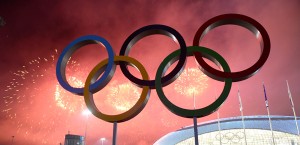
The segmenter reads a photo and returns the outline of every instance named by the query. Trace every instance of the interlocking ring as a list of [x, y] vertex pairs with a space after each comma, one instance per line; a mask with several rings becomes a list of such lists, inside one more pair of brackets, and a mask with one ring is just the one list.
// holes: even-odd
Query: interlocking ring
[[[123, 122], [131, 119], [141, 112], [149, 98], [150, 90], [155, 88], [161, 101], [170, 111], [179, 116], [188, 118], [197, 117], [197, 118], [209, 115], [218, 109], [227, 98], [231, 88], [232, 82], [244, 80], [255, 74], [262, 66], [268, 58], [270, 51], [270, 42], [269, 37], [265, 29], [256, 21], [246, 16], [237, 14], [225, 14], [211, 19], [202, 25], [197, 32], [194, 38], [193, 46], [187, 47], [183, 38], [177, 31], [170, 27], [162, 25], [151, 25], [140, 28], [129, 36], [124, 43], [120, 51], [120, 56], [114, 56], [114, 53], [109, 43], [101, 37], [92, 35], [81, 37], [69, 44], [63, 51], [58, 60], [56, 71], [57, 78], [62, 87], [75, 94], [84, 95], [84, 99], [87, 106], [96, 117], [108, 122]], [[249, 68], [239, 72], [232, 72], [223, 57], [214, 51], [204, 47], [198, 46], [199, 42], [209, 30], [222, 25], [226, 25], [228, 24], [239, 25], [252, 31], [261, 42], [262, 52], [259, 61]], [[185, 109], [177, 106], [169, 101], [162, 90], [163, 87], [171, 83], [178, 78], [185, 66], [186, 57], [194, 55], [200, 66], [200, 69], [207, 75], [216, 80], [225, 82], [224, 88], [219, 97], [211, 104], [203, 108], [192, 110]], [[93, 98], [93, 93], [97, 92], [107, 85], [115, 71], [116, 64], [120, 65], [120, 67], [124, 75], [133, 83], [143, 89], [142, 93], [137, 103], [132, 108], [125, 112], [118, 115], [107, 115], [100, 112], [95, 105]], [[161, 34], [170, 37], [179, 43], [180, 49], [177, 50], [168, 55], [159, 66], [155, 76], [155, 80], [150, 80], [146, 71], [141, 63], [131, 57], [127, 56], [132, 46], [139, 40], [147, 36], [155, 34]], [[69, 85], [65, 77], [65, 69], [67, 62], [74, 51], [83, 46], [92, 43], [102, 43], [108, 51], [108, 58], [98, 64], [87, 77], [84, 88], [74, 88]], [[142, 79], [138, 79], [129, 72], [126, 65], [132, 65], [138, 69], [142, 75]], [[202, 57], [209, 59], [222, 68], [223, 72], [215, 69], [211, 67], [204, 61]], [[165, 75], [166, 70], [177, 60], [179, 61], [173, 70], [169, 74]]]
[[[108, 59], [105, 59], [97, 65], [93, 69], [88, 76], [85, 83], [84, 92], [84, 99], [87, 106], [94, 116], [95, 116], [105, 121], [113, 123], [114, 122], [123, 122], [129, 120], [134, 117], [141, 112], [144, 107], [148, 101], [150, 93], [150, 90], [148, 86], [143, 86], [143, 89], [140, 97], [135, 105], [129, 110], [125, 112], [118, 115], [107, 115], [98, 110], [95, 104], [93, 99], [93, 95], [90, 91], [89, 87], [93, 81], [97, 79], [101, 74], [103, 72], [103, 68], [109, 63]], [[148, 80], [149, 78], [148, 74], [142, 64], [140, 63], [136, 60], [130, 57], [126, 56], [115, 56], [114, 59], [114, 63], [121, 62], [125, 62], [137, 68], [141, 74], [144, 80]]]
[[235, 132], [237, 133], [231, 132], [227, 132], [223, 134], [221, 133], [219, 133], [214, 137], [218, 140], [225, 144], [230, 143], [236, 143], [234, 144], [241, 142], [241, 141], [245, 136], [243, 132]]
[[230, 24], [235, 25], [241, 26], [248, 29], [249, 30], [253, 33], [260, 42], [261, 48], [262, 49], [260, 58], [259, 59], [256, 63], [247, 69], [237, 72], [223, 72], [213, 68], [206, 63], [201, 56], [201, 53], [197, 52], [194, 53], [195, 56], [197, 61], [201, 67], [201, 70], [207, 75], [217, 80], [222, 81], [226, 78], [232, 78], [233, 82], [241, 81], [246, 79], [252, 76], [257, 73], [264, 64], [266, 61], [269, 55], [270, 51], [270, 40], [267, 32], [262, 25], [253, 19], [249, 17], [243, 15], [237, 14], [225, 14], [213, 18], [204, 23], [198, 30], [195, 35], [193, 43], [194, 46], [198, 46], [202, 38], [211, 30], [219, 26]]
[[108, 83], [112, 76], [114, 71], [115, 71], [115, 67], [113, 62], [114, 58], [114, 53], [112, 48], [108, 41], [101, 37], [93, 35], [89, 35], [81, 37], [80, 37], [69, 44], [63, 51], [59, 57], [58, 60], [56, 68], [56, 73], [57, 79], [61, 86], [68, 91], [78, 95], [83, 95], [83, 88], [75, 88], [73, 87], [67, 82], [66, 77], [65, 71], [67, 63], [73, 53], [80, 48], [86, 45], [91, 44], [103, 44], [103, 45], [106, 49], [108, 53], [108, 57], [109, 61], [107, 67], [106, 67], [103, 75], [95, 82], [91, 85], [90, 90], [90, 91], [94, 93], [101, 89], [102, 88]]
[[[130, 50], [135, 43], [139, 40], [147, 36], [149, 36], [155, 34], [160, 34], [165, 35], [171, 38], [180, 45], [180, 50], [179, 60], [177, 64], [173, 70], [168, 74], [166, 76], [162, 76], [162, 83], [164, 87], [172, 82], [179, 76], [183, 69], [185, 65], [186, 57], [186, 46], [185, 42], [183, 38], [177, 31], [170, 27], [162, 25], [149, 25], [139, 29], [130, 35], [125, 41], [120, 51], [120, 56], [127, 55], [128, 55]], [[155, 88], [155, 80], [142, 80], [132, 75], [128, 70], [125, 63], [120, 62], [120, 67], [124, 75], [131, 81], [140, 87], [143, 86], [148, 86], [152, 89]]]
[[[175, 105], [170, 101], [167, 98], [164, 93], [162, 89], [161, 78], [167, 70], [169, 66], [171, 66], [173, 62], [177, 60], [178, 59], [176, 59], [180, 52], [181, 51], [177, 50], [166, 57], [160, 65], [156, 74], [155, 81], [156, 90], [159, 97], [161, 101], [170, 111], [179, 116], [189, 118], [198, 117], [202, 117], [208, 115], [212, 113], [219, 108], [226, 99], [228, 97], [231, 87], [232, 83], [232, 79], [225, 79], [225, 83], [224, 88], [221, 94], [217, 100], [216, 100], [211, 104], [206, 107], [200, 109], [192, 110], [181, 108]], [[194, 52], [201, 52], [202, 55], [216, 64], [222, 67], [222, 69], [226, 72], [230, 72], [230, 69], [224, 58], [214, 51], [210, 49], [203, 47], [195, 46], [191, 46], [187, 48], [188, 51], [187, 55], [189, 56], [193, 55]]]

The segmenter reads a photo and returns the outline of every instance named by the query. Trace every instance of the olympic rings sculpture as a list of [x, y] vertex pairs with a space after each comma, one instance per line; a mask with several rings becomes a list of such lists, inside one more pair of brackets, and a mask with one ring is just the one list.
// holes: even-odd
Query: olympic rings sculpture
[[[68, 91], [78, 95], [83, 95], [87, 106], [94, 116], [108, 122], [122, 122], [127, 121], [134, 117], [141, 112], [147, 103], [150, 96], [151, 89], [156, 89], [158, 96], [161, 101], [170, 111], [179, 116], [187, 118], [202, 117], [209, 115], [218, 109], [227, 98], [231, 88], [232, 82], [242, 81], [256, 74], [265, 63], [270, 53], [270, 40], [268, 34], [262, 25], [250, 17], [238, 14], [224, 14], [213, 18], [204, 23], [198, 30], [194, 37], [193, 46], [186, 46], [184, 39], [176, 30], [168, 26], [158, 24], [145, 26], [132, 33], [125, 41], [120, 50], [119, 56], [115, 56], [112, 48], [108, 41], [101, 37], [93, 35], [82, 36], [69, 44], [62, 52], [57, 62], [56, 73], [58, 81], [62, 87]], [[227, 63], [223, 57], [213, 50], [198, 45], [202, 38], [212, 29], [224, 25], [236, 25], [241, 26], [251, 31], [261, 43], [261, 55], [258, 61], [253, 65], [247, 69], [237, 72], [231, 72]], [[168, 85], [177, 79], [185, 67], [186, 58], [190, 56], [195, 56], [196, 60], [200, 66], [202, 72], [213, 79], [220, 81], [225, 82], [224, 88], [218, 99], [211, 104], [203, 108], [192, 110], [181, 108], [170, 102], [163, 92], [162, 88]], [[93, 94], [104, 88], [111, 79], [116, 69], [116, 65], [120, 65], [121, 70], [128, 79], [137, 86], [143, 89], [140, 98], [134, 106], [126, 112], [116, 115], [107, 115], [98, 110], [93, 99]], [[136, 42], [145, 37], [153, 34], [159, 34], [167, 36], [171, 38], [178, 43], [179, 48], [166, 57], [159, 66], [155, 76], [155, 80], [150, 80], [144, 66], [135, 59], [128, 56], [130, 50]], [[75, 51], [88, 44], [102, 44], [106, 49], [109, 57], [97, 64], [89, 74], [86, 80], [84, 88], [73, 88], [67, 81], [65, 71], [67, 62]], [[134, 76], [128, 71], [127, 65], [131, 65], [138, 69], [142, 76], [142, 80]], [[204, 57], [212, 61], [220, 67], [223, 71], [217, 70], [208, 65], [203, 59]], [[175, 68], [165, 75], [168, 68], [178, 60]]]

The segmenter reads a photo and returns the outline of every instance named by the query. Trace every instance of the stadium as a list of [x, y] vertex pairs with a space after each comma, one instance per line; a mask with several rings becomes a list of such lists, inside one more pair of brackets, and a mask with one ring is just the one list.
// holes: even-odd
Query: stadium
[[[244, 116], [244, 121], [242, 121], [242, 117], [237, 117], [215, 120], [198, 124], [198, 131], [199, 145], [260, 145], [300, 145], [300, 137], [298, 133], [297, 127], [294, 116], [270, 116], [272, 128], [272, 131], [270, 128], [269, 116]], [[188, 126], [182, 128], [178, 130], [167, 134], [155, 142], [154, 145], [194, 145], [194, 130], [193, 126]], [[298, 125], [300, 122], [300, 117], [297, 117]]]

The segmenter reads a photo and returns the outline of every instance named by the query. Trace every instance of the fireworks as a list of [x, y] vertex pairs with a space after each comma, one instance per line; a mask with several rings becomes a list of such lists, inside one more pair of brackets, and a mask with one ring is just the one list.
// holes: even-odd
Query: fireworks
[[[78, 96], [73, 95], [69, 92], [66, 92], [57, 82], [56, 88], [54, 94], [54, 96], [56, 103], [57, 106], [65, 110], [67, 110], [70, 112], [77, 112], [84, 109], [84, 102], [83, 97], [80, 97], [80, 99], [78, 99]], [[84, 85], [84, 83], [75, 77], [69, 77], [68, 82], [72, 83], [70, 84], [75, 84], [74, 87], [83, 87]], [[75, 97], [77, 98], [74, 98]]]
[[[10, 119], [10, 124], [5, 124], [13, 126], [9, 129], [15, 132], [19, 139], [27, 140], [33, 143], [42, 144], [56, 144], [63, 138], [60, 135], [64, 133], [58, 131], [68, 130], [66, 125], [72, 115], [79, 114], [85, 107], [83, 97], [77, 96], [65, 91], [57, 82], [55, 74], [57, 50], [54, 54], [44, 58], [38, 57], [23, 65], [20, 70], [13, 72], [12, 73], [11, 79], [6, 86], [4, 90], [2, 90], [3, 100], [0, 104], [2, 110], [1, 113], [4, 114], [7, 119]], [[82, 73], [79, 70], [80, 65], [74, 60], [69, 60], [66, 72], [71, 72]], [[84, 83], [75, 77], [67, 77], [68, 82], [75, 87], [82, 87]]]
[[[105, 101], [106, 103], [111, 105], [118, 111], [126, 111], [130, 109], [137, 101], [140, 95], [140, 93], [137, 87], [130, 83], [123, 83], [121, 84], [116, 86], [111, 86], [109, 92]], [[112, 82], [113, 85], [117, 83], [115, 80], [114, 82]]]
[[175, 83], [175, 87], [174, 88], [176, 92], [180, 93], [180, 94], [188, 97], [192, 97], [198, 95], [200, 95], [208, 86], [207, 82], [208, 78], [205, 74], [204, 74], [197, 68], [188, 68], [188, 69], [183, 71], [183, 72], [176, 81]]

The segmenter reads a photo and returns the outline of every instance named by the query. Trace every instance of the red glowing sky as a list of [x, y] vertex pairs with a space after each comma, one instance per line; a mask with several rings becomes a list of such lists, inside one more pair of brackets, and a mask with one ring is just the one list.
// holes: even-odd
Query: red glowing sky
[[[295, 105], [296, 112], [300, 114], [299, 97], [300, 91], [299, 87], [300, 66], [297, 58], [300, 54], [299, 46], [300, 32], [300, 2], [296, 0], [286, 1], [282, 0], [270, 1], [215, 1], [146, 1], [133, 1], [126, 3], [114, 1], [106, 2], [93, 0], [88, 2], [60, 1], [39, 1], [31, 2], [2, 0], [0, 4], [0, 17], [5, 21], [5, 25], [0, 26], [0, 62], [1, 68], [0, 111], [0, 145], [11, 144], [11, 136], [15, 136], [14, 145], [58, 144], [63, 141], [65, 134], [69, 131], [74, 134], [84, 135], [86, 118], [81, 112], [85, 107], [82, 97], [73, 95], [58, 88], [54, 70], [58, 56], [66, 45], [80, 36], [92, 34], [101, 36], [110, 42], [117, 55], [125, 39], [133, 32], [139, 28], [151, 24], [160, 24], [167, 25], [177, 30], [185, 39], [187, 46], [191, 45], [195, 32], [207, 20], [218, 15], [228, 13], [237, 13], [249, 16], [261, 23], [270, 35], [271, 43], [271, 52], [269, 58], [260, 71], [254, 76], [241, 82], [234, 83], [229, 96], [227, 100], [219, 110], [221, 118], [240, 116], [237, 94], [238, 84], [241, 91], [245, 115], [264, 115], [266, 112], [263, 95], [262, 82], [266, 85], [270, 108], [272, 115], [292, 115], [286, 87], [285, 80], [289, 81]], [[156, 92], [152, 90], [150, 99], [142, 112], [130, 121], [119, 124], [118, 133], [118, 144], [152, 144], [163, 135], [187, 125], [192, 124], [192, 120], [179, 117], [169, 112], [158, 99]], [[248, 30], [235, 26], [222, 26], [210, 32], [200, 44], [218, 52], [226, 59], [233, 71], [245, 69], [255, 63], [260, 54], [259, 44]], [[177, 49], [177, 44], [165, 36], [155, 35], [140, 40], [131, 51], [129, 55], [137, 59], [144, 65], [152, 79], [161, 61], [170, 53]], [[80, 66], [69, 67], [68, 78], [73, 75], [83, 82], [91, 69], [100, 61], [108, 56], [102, 47], [94, 46], [84, 47], [74, 54], [74, 58]], [[99, 139], [103, 137], [107, 138], [106, 144], [111, 144], [112, 134], [112, 125], [93, 116], [89, 116], [87, 127], [87, 144], [92, 145], [100, 144]], [[201, 95], [197, 96], [197, 107], [207, 106], [214, 98], [214, 94], [221, 93], [223, 83], [215, 81], [209, 78], [207, 87]], [[171, 100], [179, 106], [192, 109], [193, 99], [175, 93], [173, 84], [164, 88], [164, 90]], [[75, 108], [73, 112], [58, 106], [54, 96], [56, 89], [60, 89], [65, 97], [64, 104]], [[97, 105], [105, 106], [105, 96], [110, 92], [108, 87], [97, 95]], [[112, 80], [120, 84], [128, 82], [117, 67], [117, 72]], [[216, 113], [197, 120], [201, 122], [216, 119]], [[197, 67], [192, 58], [188, 58], [187, 67]], [[105, 113], [114, 111], [112, 107], [100, 107]], [[24, 77], [15, 75], [26, 69], [28, 72]]]

